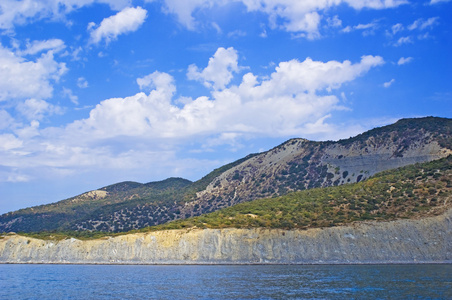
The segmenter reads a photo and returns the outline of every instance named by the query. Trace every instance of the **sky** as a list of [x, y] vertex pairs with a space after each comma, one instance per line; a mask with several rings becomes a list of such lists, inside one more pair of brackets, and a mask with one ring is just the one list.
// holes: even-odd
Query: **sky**
[[375, 127], [391, 124], [401, 118], [429, 116], [452, 117], [451, 0], [101, 0], [1, 0], [0, 5], [0, 213], [53, 202], [121, 181], [151, 182], [173, 177], [197, 180], [216, 168], [252, 153], [266, 151], [291, 138], [297, 137], [320, 141], [348, 138]]

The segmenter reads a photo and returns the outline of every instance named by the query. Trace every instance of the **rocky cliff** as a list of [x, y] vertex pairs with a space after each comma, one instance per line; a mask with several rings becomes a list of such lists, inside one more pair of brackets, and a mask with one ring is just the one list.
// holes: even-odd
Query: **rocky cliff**
[[258, 229], [187, 229], [125, 235], [94, 240], [81, 241], [73, 238], [60, 241], [42, 240], [15, 235], [5, 235], [0, 240], [0, 263], [74, 263], [97, 264], [259, 264], [263, 263], [304, 264], [391, 263], [452, 263], [452, 208], [445, 213], [439, 216], [415, 220], [400, 220], [389, 222], [359, 222], [349, 226], [322, 228], [303, 230]]

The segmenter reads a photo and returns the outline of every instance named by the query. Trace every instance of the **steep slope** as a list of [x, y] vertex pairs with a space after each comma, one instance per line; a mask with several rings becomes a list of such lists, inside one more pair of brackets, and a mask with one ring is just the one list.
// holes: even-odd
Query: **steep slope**
[[[104, 214], [113, 214], [125, 207], [136, 206], [143, 204], [155, 203], [159, 206], [179, 200], [184, 189], [193, 182], [180, 178], [170, 178], [162, 181], [145, 184], [133, 182], [123, 182], [112, 185], [51, 204], [38, 206], [30, 208], [23, 209], [0, 216], [0, 232], [16, 231], [29, 232], [60, 230], [67, 230], [75, 223], [81, 220], [97, 218]], [[97, 228], [93, 225], [89, 230], [102, 230], [107, 231], [111, 229], [102, 224], [103, 227]], [[134, 227], [126, 225], [120, 229], [129, 230]], [[147, 222], [139, 227], [150, 226]], [[123, 217], [116, 215], [117, 218]]]
[[303, 190], [312, 188], [334, 186], [361, 181], [378, 172], [416, 163], [429, 161], [452, 155], [452, 120], [439, 118], [428, 117], [419, 119], [403, 119], [392, 125], [371, 130], [356, 137], [336, 142], [314, 142], [303, 139], [292, 139], [268, 151], [252, 157], [240, 164], [222, 173], [209, 184], [206, 189], [198, 193], [196, 199], [184, 208], [183, 213], [188, 213], [192, 211], [194, 215], [213, 211], [239, 203], [261, 198], [283, 195], [291, 191]]
[[19, 211], [0, 216], [0, 231], [83, 230], [110, 231], [125, 231], [163, 223], [173, 220], [196, 216], [240, 203], [260, 198], [281, 196], [291, 192], [320, 187], [327, 187], [362, 181], [378, 172], [420, 162], [430, 161], [444, 157], [452, 153], [452, 119], [427, 117], [418, 119], [403, 119], [392, 125], [371, 130], [353, 138], [336, 142], [314, 142], [303, 139], [292, 139], [264, 153], [254, 154], [215, 170], [197, 182], [191, 183], [182, 179], [171, 179], [168, 187], [165, 181], [143, 185], [138, 183], [126, 182], [110, 186], [50, 205], [42, 206]]
[[0, 263], [46, 263], [69, 264], [73, 263], [92, 264], [270, 264], [325, 264], [426, 263], [452, 263], [452, 209], [442, 215], [416, 220], [400, 220], [389, 222], [361, 222], [346, 226], [300, 230], [269, 229], [263, 228], [241, 229], [230, 228], [222, 229], [184, 229], [131, 234], [114, 237], [83, 241], [72, 238], [59, 241], [38, 239], [16, 235], [0, 236]]
[[18, 210], [0, 216], [0, 232], [28, 232], [51, 231], [83, 230], [94, 231], [126, 231], [164, 223], [176, 219], [185, 217], [180, 215], [180, 208], [199, 191], [205, 189], [211, 180], [228, 169], [253, 156], [250, 155], [244, 158], [216, 169], [201, 179], [194, 183], [188, 180], [180, 178], [171, 178], [161, 181], [144, 184], [128, 181], [111, 185], [51, 204]]
[[441, 214], [452, 208], [452, 155], [445, 158], [425, 163], [420, 163], [378, 173], [366, 180], [356, 183], [332, 187], [318, 188], [290, 193], [286, 195], [273, 198], [265, 198], [239, 204], [200, 216], [171, 222], [150, 228], [146, 228], [140, 231], [150, 231], [172, 229], [197, 228], [260, 228], [307, 229], [346, 225], [353, 222], [366, 220], [389, 221], [400, 219], [419, 219]]

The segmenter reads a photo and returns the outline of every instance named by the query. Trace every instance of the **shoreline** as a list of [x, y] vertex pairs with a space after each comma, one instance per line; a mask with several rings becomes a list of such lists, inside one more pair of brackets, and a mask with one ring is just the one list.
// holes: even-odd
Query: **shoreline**
[[452, 264], [452, 208], [441, 215], [420, 219], [383, 222], [372, 221], [337, 227], [319, 228], [304, 230], [288, 230], [263, 228], [251, 229], [194, 229], [172, 230], [131, 234], [93, 240], [79, 240], [74, 238], [56, 241], [52, 240], [44, 240], [16, 235], [8, 235], [0, 240], [0, 264], [73, 264], [96, 265], [282, 265], [347, 265], [398, 264]]
[[412, 262], [352, 262], [348, 263], [340, 262], [337, 263], [331, 262], [296, 263], [277, 263], [279, 262], [271, 263], [272, 262], [264, 263], [202, 263], [198, 262], [192, 263], [120, 263], [116, 262], [112, 263], [84, 263], [80, 262], [73, 263], [51, 262], [0, 262], [0, 265], [79, 265], [94, 266], [98, 265], [103, 266], [107, 265], [118, 266], [324, 266], [357, 266], [364, 265], [362, 266], [377, 265], [381, 266], [384, 265], [392, 265], [390, 266], [399, 265], [452, 265], [452, 259], [447, 261], [434, 261]]

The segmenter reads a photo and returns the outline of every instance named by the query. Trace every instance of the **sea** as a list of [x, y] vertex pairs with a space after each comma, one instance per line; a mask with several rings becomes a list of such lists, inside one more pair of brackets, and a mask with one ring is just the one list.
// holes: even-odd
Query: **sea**
[[452, 264], [421, 265], [158, 265], [58, 265], [0, 264], [0, 299], [179, 299], [452, 299]]

